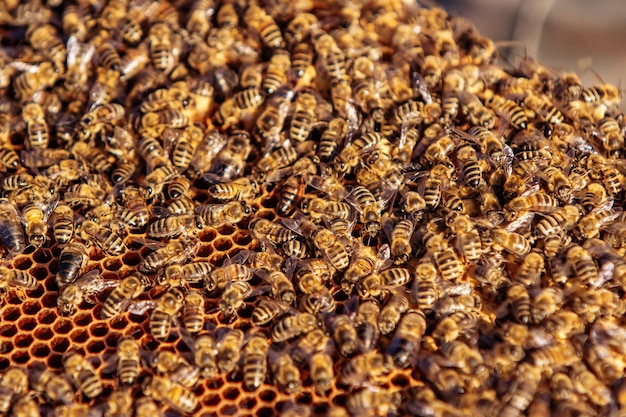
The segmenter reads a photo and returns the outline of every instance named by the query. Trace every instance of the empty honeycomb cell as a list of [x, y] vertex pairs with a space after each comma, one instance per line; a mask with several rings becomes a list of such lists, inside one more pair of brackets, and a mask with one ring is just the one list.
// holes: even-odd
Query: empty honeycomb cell
[[276, 216], [273, 211], [264, 209], [260, 209], [258, 213], [257, 212], [257, 217], [266, 219], [272, 221], [274, 220]]
[[203, 242], [209, 242], [213, 241], [216, 237], [217, 236], [217, 232], [214, 228], [208, 227], [202, 230], [199, 234], [199, 239]]
[[36, 278], [40, 282], [45, 280], [48, 276], [49, 275], [47, 267], [40, 266], [36, 266], [36, 267], [31, 268], [31, 270], [29, 271], [32, 276]]
[[28, 257], [21, 257], [13, 261], [13, 264], [16, 269], [25, 271], [29, 269], [33, 264], [32, 260]]
[[105, 350], [106, 346], [104, 342], [100, 341], [96, 341], [88, 343], [86, 348], [87, 352], [93, 354], [97, 354]]
[[16, 350], [11, 356], [11, 361], [16, 364], [25, 364], [29, 362], [30, 358], [30, 356], [27, 350]]
[[[270, 197], [262, 199], [261, 202], [262, 207], [273, 210], [275, 209], [278, 202], [278, 200], [275, 196], [271, 195]], [[275, 216], [274, 212], [269, 210], [263, 210], [258, 213], [258, 216], [264, 218], [272, 220]]]
[[391, 379], [391, 383], [396, 386], [399, 387], [404, 387], [409, 386], [410, 382], [409, 378], [405, 375], [399, 374], [401, 375], [397, 375]]
[[76, 314], [73, 318], [74, 323], [78, 326], [82, 327], [86, 327], [93, 320], [91, 312], [87, 313], [76, 313]]
[[116, 258], [114, 259], [107, 259], [103, 262], [103, 266], [105, 270], [112, 271], [117, 271], [122, 267], [123, 263], [120, 259]]
[[140, 254], [136, 252], [128, 252], [122, 256], [122, 262], [126, 265], [130, 267], [135, 267], [141, 263], [142, 258]]
[[274, 409], [271, 407], [262, 407], [257, 410], [256, 415], [258, 417], [271, 417], [275, 415]]
[[119, 330], [123, 330], [128, 324], [128, 320], [126, 316], [122, 315], [118, 315], [110, 319], [107, 323], [112, 329]]
[[57, 321], [53, 327], [54, 333], [57, 334], [66, 334], [73, 328], [72, 324], [70, 320], [61, 318]]
[[23, 314], [31, 315], [35, 315], [37, 313], [41, 310], [41, 304], [37, 301], [31, 301], [27, 302], [24, 302], [21, 309]]
[[245, 247], [248, 247], [252, 240], [252, 236], [249, 232], [239, 231], [234, 235], [233, 240], [237, 245]]
[[219, 405], [222, 399], [220, 395], [216, 393], [216, 391], [203, 396], [202, 404], [208, 407], [215, 407]]
[[5, 321], [16, 321], [20, 316], [21, 315], [20, 308], [16, 307], [6, 307], [2, 313], [2, 319]]
[[41, 285], [39, 285], [36, 289], [29, 291], [26, 292], [29, 298], [38, 299], [44, 294], [45, 290], [43, 286]]
[[112, 348], [113, 348], [117, 347], [119, 339], [121, 338], [120, 334], [116, 332], [114, 334], [113, 332], [106, 336], [106, 337], [105, 341], [106, 345]]
[[105, 336], [108, 332], [108, 327], [106, 323], [94, 323], [89, 326], [89, 331], [92, 337], [101, 337]]
[[[42, 284], [47, 292], [48, 293], [44, 294], [42, 298], [44, 299], [49, 297], [51, 292], [58, 292], [58, 285], [55, 279], [46, 279]], [[54, 302], [55, 306], [56, 304], [56, 299]]]
[[17, 327], [13, 324], [5, 324], [0, 327], [0, 334], [4, 337], [10, 338], [14, 336], [17, 332]]
[[[53, 333], [52, 329], [46, 326], [42, 326], [40, 325], [35, 329], [34, 334], [33, 332], [35, 338], [39, 340], [49, 340], [53, 337], [54, 333]], [[39, 324], [42, 322], [38, 320]]]
[[37, 322], [40, 324], [45, 325], [49, 325], [53, 323], [56, 319], [56, 312], [50, 309], [45, 308], [37, 316]]
[[271, 390], [264, 390], [259, 393], [259, 399], [262, 401], [266, 403], [273, 403], [277, 396], [275, 391]]
[[89, 339], [89, 335], [87, 331], [85, 330], [77, 329], [71, 332], [70, 333], [70, 338], [74, 343], [81, 344], [85, 342]]
[[229, 404], [225, 405], [219, 409], [219, 413], [220, 415], [229, 416], [236, 415], [238, 412], [238, 407], [235, 405]]
[[5, 371], [11, 364], [10, 360], [8, 356], [0, 356], [0, 371]]
[[103, 250], [97, 249], [99, 250], [92, 251], [90, 255], [90, 260], [93, 261], [100, 261], [106, 258], [106, 254]]
[[42, 248], [39, 249], [32, 254], [32, 259], [38, 264], [46, 264], [52, 260], [52, 254], [50, 250]]
[[63, 351], [60, 351], [53, 348], [53, 350], [58, 353], [56, 354], [52, 354], [47, 358], [46, 362], [48, 367], [52, 369], [59, 369], [63, 368], [63, 364], [62, 359], [63, 355], [61, 354], [67, 352], [67, 351], [69, 344], [68, 344]]
[[222, 394], [223, 398], [231, 400], [235, 400], [240, 394], [240, 392], [239, 388], [235, 387], [231, 388], [228, 388], [224, 390]]
[[223, 252], [228, 250], [232, 247], [232, 243], [230, 239], [216, 239], [213, 243], [214, 247], [218, 250]]
[[209, 257], [214, 251], [213, 246], [211, 245], [201, 245], [196, 254], [196, 259]]
[[55, 337], [50, 343], [50, 345], [53, 351], [58, 353], [62, 353], [66, 352], [69, 347], [70, 343], [68, 339], [64, 337]]
[[224, 236], [228, 236], [232, 235], [235, 231], [236, 229], [231, 225], [229, 223], [218, 228], [218, 234]]
[[17, 324], [19, 329], [26, 332], [30, 331], [36, 328], [37, 326], [37, 321], [32, 317], [27, 317], [20, 319]]
[[250, 410], [256, 407], [257, 403], [257, 400], [255, 396], [245, 395], [239, 401], [241, 408]]
[[34, 357], [39, 358], [43, 358], [47, 357], [50, 353], [50, 347], [46, 344], [40, 343], [36, 343], [31, 346], [30, 350], [30, 354]]

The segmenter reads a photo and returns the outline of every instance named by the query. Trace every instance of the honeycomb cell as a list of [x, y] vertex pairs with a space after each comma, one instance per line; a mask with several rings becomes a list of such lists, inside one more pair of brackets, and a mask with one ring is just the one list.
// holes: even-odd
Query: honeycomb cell
[[235, 400], [240, 394], [240, 392], [239, 388], [230, 388], [225, 390], [224, 390], [222, 394], [223, 398], [231, 400]]
[[141, 263], [142, 257], [139, 253], [133, 252], [128, 252], [122, 256], [122, 261], [124, 265], [131, 267], [135, 267], [139, 265]]
[[20, 331], [29, 332], [37, 327], [37, 321], [32, 317], [27, 317], [19, 320], [17, 324]]
[[[48, 368], [55, 369], [59, 369], [63, 368], [62, 358], [62, 354], [51, 354], [47, 359], [47, 364]], [[53, 348], [53, 350], [58, 353], [64, 353], [67, 351], [67, 347], [62, 351]]]
[[23, 314], [31, 315], [35, 315], [37, 313], [41, 310], [41, 306], [39, 302], [38, 301], [34, 301], [32, 302], [24, 302], [21, 309]]
[[[50, 340], [54, 335], [54, 333], [51, 328], [44, 326], [39, 326], [35, 329], [34, 333], [34, 337], [39, 340]], [[40, 324], [42, 322], [38, 320]]]
[[76, 313], [75, 317], [73, 319], [74, 323], [80, 327], [84, 327], [91, 323], [93, 319], [91, 313]]
[[41, 300], [43, 307], [51, 309], [55, 309], [57, 308], [58, 298], [58, 294], [49, 292], [45, 294], [44, 294]]
[[199, 239], [203, 242], [210, 242], [214, 240], [217, 236], [217, 231], [213, 228], [204, 228], [199, 234]]
[[17, 350], [10, 356], [13, 363], [21, 365], [28, 363], [30, 359], [30, 356], [27, 350]]
[[92, 337], [94, 337], [99, 338], [104, 336], [107, 335], [108, 331], [109, 331], [108, 327], [106, 323], [94, 323], [89, 326], [89, 332]]
[[89, 335], [87, 331], [85, 330], [78, 329], [71, 332], [70, 333], [70, 339], [75, 343], [80, 344], [84, 343], [89, 339]]
[[37, 343], [32, 345], [30, 351], [30, 355], [35, 358], [47, 358], [50, 353], [50, 348], [48, 345], [41, 343]]
[[264, 402], [267, 403], [273, 403], [276, 398], [276, 392], [275, 392], [271, 390], [264, 390], [259, 393], [259, 399]]
[[220, 415], [229, 416], [236, 415], [238, 412], [238, 408], [236, 405], [228, 404], [229, 405], [225, 405], [219, 409], [219, 413]]
[[70, 344], [68, 339], [64, 337], [56, 337], [51, 341], [50, 345], [53, 351], [57, 352], [58, 353], [62, 353], [66, 352]]
[[17, 332], [17, 328], [15, 325], [11, 324], [10, 325], [4, 324], [0, 329], [0, 335], [7, 338], [12, 338]]
[[232, 243], [230, 239], [216, 239], [213, 243], [214, 246], [216, 250], [223, 252], [227, 251], [232, 247]]
[[128, 323], [128, 319], [124, 316], [119, 316], [113, 317], [108, 323], [108, 327], [109, 325], [112, 329], [121, 330], [122, 330], [127, 327]]
[[33, 342], [33, 337], [28, 334], [24, 334], [22, 335], [17, 335], [14, 339], [14, 343], [15, 347], [20, 348], [22, 348], [30, 346]]
[[271, 417], [275, 415], [274, 409], [271, 407], [262, 407], [257, 410], [256, 415], [258, 417]]
[[88, 343], [86, 347], [87, 352], [91, 354], [97, 354], [103, 352], [106, 348], [106, 346], [104, 342], [98, 341], [94, 341], [89, 343]]
[[16, 321], [20, 316], [21, 315], [20, 308], [16, 307], [5, 307], [4, 311], [2, 313], [2, 317], [3, 321]]
[[73, 327], [71, 321], [66, 319], [60, 319], [54, 324], [53, 329], [55, 334], [67, 334]]
[[107, 259], [103, 262], [103, 266], [105, 270], [110, 271], [117, 271], [122, 267], [123, 263], [121, 260], [116, 258], [117, 259]]
[[42, 248], [39, 249], [32, 254], [32, 258], [35, 263], [40, 264], [46, 264], [52, 260], [52, 255], [50, 251]]
[[26, 257], [21, 257], [13, 261], [13, 264], [16, 269], [24, 271], [28, 270], [33, 264], [32, 260], [30, 258]]
[[238, 231], [233, 238], [233, 241], [238, 245], [244, 247], [248, 247], [252, 240], [252, 237], [250, 233], [242, 231]]
[[34, 277], [39, 281], [44, 281], [48, 276], [49, 275], [47, 267], [37, 266], [32, 268], [31, 267], [30, 274]]

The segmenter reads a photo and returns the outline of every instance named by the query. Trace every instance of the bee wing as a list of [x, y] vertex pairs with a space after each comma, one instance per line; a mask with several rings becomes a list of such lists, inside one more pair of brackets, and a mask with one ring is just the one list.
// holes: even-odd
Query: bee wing
[[433, 101], [432, 97], [430, 93], [427, 85], [423, 77], [419, 72], [415, 71], [412, 75], [412, 81], [415, 91], [422, 97], [423, 101], [427, 104], [431, 104]]
[[180, 130], [174, 129], [168, 127], [164, 129], [162, 134], [164, 146], [164, 150], [165, 154], [169, 155], [172, 150], [180, 139], [182, 135], [182, 133]]
[[139, 245], [154, 250], [160, 249], [166, 246], [168, 244], [167, 243], [146, 238], [132, 237], [130, 243], [138, 244]]
[[160, 206], [154, 206], [154, 205], [150, 207], [150, 211], [153, 216], [157, 218], [164, 218], [172, 216], [172, 212], [166, 207]]
[[36, 73], [39, 69], [38, 65], [33, 65], [25, 62], [19, 61], [10, 61], [9, 66], [21, 72], [25, 72]]
[[262, 286], [257, 286], [245, 297], [244, 298], [246, 299], [258, 296], [258, 295], [265, 294], [271, 291], [273, 286], [269, 285], [260, 285]]
[[595, 289], [602, 287], [606, 283], [612, 280], [614, 275], [615, 265], [613, 262], [604, 262], [598, 271], [598, 278], [597, 282], [592, 282], [591, 287]]
[[284, 179], [292, 174], [294, 170], [293, 166], [290, 166], [276, 170], [272, 172], [266, 177], [265, 182], [266, 184], [270, 184], [278, 182]]
[[157, 306], [158, 302], [154, 300], [143, 300], [139, 301], [135, 301], [130, 303], [127, 310], [130, 313], [134, 315], [142, 315], [149, 310], [153, 309]]
[[520, 216], [516, 219], [504, 227], [505, 230], [512, 232], [529, 227], [536, 213], [528, 212]]

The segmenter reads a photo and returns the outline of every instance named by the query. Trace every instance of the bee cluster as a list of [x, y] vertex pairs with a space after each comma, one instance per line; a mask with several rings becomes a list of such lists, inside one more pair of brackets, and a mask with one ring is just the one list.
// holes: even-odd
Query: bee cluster
[[353, 1], [132, 0], [8, 1], [0, 3], [0, 169], [1, 173], [0, 236], [5, 257], [0, 268], [0, 372], [0, 414], [20, 416], [292, 415], [620, 415], [626, 403], [626, 328], [623, 324], [626, 284], [624, 190], [624, 118], [618, 109], [623, 94], [611, 84], [583, 87], [576, 74], [555, 72], [528, 58], [510, 69], [496, 64], [497, 47], [464, 19], [450, 17], [440, 8], [399, 1]]

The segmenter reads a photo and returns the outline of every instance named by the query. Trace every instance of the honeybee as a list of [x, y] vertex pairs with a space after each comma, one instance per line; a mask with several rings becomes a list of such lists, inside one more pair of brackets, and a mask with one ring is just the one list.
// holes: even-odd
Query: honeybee
[[261, 334], [256, 334], [249, 339], [243, 350], [243, 362], [244, 384], [247, 389], [253, 391], [257, 390], [264, 382], [267, 375], [267, 355], [269, 347], [268, 341], [265, 335]]
[[566, 256], [566, 260], [572, 267], [574, 271], [583, 284], [592, 286], [596, 286], [599, 281], [599, 272], [593, 259], [587, 250], [578, 245], [573, 245], [567, 249]]
[[168, 72], [176, 65], [177, 59], [177, 49], [175, 46], [174, 35], [168, 25], [164, 23], [156, 23], [150, 27], [150, 30], [148, 34], [150, 56], [153, 66], [160, 71]]
[[14, 205], [3, 198], [0, 202], [0, 238], [6, 247], [10, 250], [17, 253], [22, 252], [25, 246], [25, 236], [23, 227], [19, 220], [20, 219], [20, 215]]
[[285, 352], [277, 352], [273, 350], [269, 350], [269, 363], [276, 382], [280, 389], [287, 394], [292, 394], [298, 392], [301, 388], [301, 377], [299, 368], [294, 364], [290, 355]]
[[411, 311], [407, 312], [403, 315], [390, 342], [385, 353], [392, 358], [395, 365], [403, 369], [409, 366], [416, 359], [417, 351], [419, 347], [426, 328], [426, 321], [423, 313], [419, 311]]
[[357, 336], [353, 321], [346, 314], [338, 314], [331, 318], [329, 325], [331, 335], [336, 344], [341, 355], [345, 356], [349, 356], [357, 350]]
[[242, 177], [231, 181], [216, 184], [209, 186], [209, 194], [213, 197], [220, 200], [237, 200], [241, 201], [253, 198], [259, 193], [259, 186], [257, 182], [247, 177]]
[[82, 143], [86, 143], [104, 128], [105, 123], [114, 123], [125, 116], [125, 107], [116, 103], [97, 105], [95, 108], [84, 114], [77, 125], [77, 134]]
[[526, 129], [528, 122], [527, 116], [517, 103], [512, 100], [503, 97], [496, 94], [494, 94], [485, 99], [485, 104], [497, 113], [501, 117], [505, 118], [515, 128], [521, 130]]
[[472, 348], [465, 343], [457, 340], [457, 341], [443, 343], [440, 348], [440, 352], [444, 358], [448, 361], [449, 365], [453, 367], [458, 368], [465, 374], [473, 374], [483, 363], [483, 359], [480, 353], [477, 349]]
[[278, 223], [270, 221], [266, 219], [260, 218], [253, 222], [250, 227], [253, 236], [262, 243], [268, 241], [275, 244], [281, 244], [294, 239], [298, 236], [294, 231]]
[[144, 227], [148, 222], [150, 215], [146, 202], [138, 188], [134, 186], [125, 186], [122, 192], [122, 196], [125, 204], [125, 208], [121, 214], [121, 219], [132, 228], [138, 229]]
[[318, 155], [321, 161], [326, 162], [330, 160], [336, 153], [339, 146], [347, 134], [348, 132], [348, 123], [342, 118], [338, 117], [333, 119], [329, 122], [327, 127], [322, 134], [318, 147]]
[[192, 388], [197, 384], [200, 373], [199, 368], [192, 365], [183, 358], [175, 353], [163, 350], [158, 352], [153, 362], [153, 366], [155, 367], [158, 374], [169, 377], [172, 382], [177, 383], [186, 388]]
[[44, 116], [44, 112], [41, 106], [35, 103], [28, 103], [22, 110], [22, 116], [27, 125], [27, 146], [30, 148], [47, 148], [49, 139], [49, 130], [48, 125]]
[[223, 373], [229, 373], [233, 371], [239, 360], [244, 339], [244, 334], [242, 330], [238, 329], [232, 329], [219, 340], [217, 346], [217, 354], [216, 359], [219, 370]]
[[421, 311], [423, 311], [427, 313], [433, 310], [433, 308], [439, 297], [439, 291], [435, 281], [437, 277], [437, 271], [434, 265], [430, 263], [421, 263], [416, 266], [415, 273], [415, 277], [411, 293], [413, 299], [414, 299]]
[[8, 370], [2, 377], [0, 381], [0, 411], [4, 414], [8, 413], [10, 407], [13, 400], [23, 394], [25, 394], [28, 388], [28, 375], [22, 368], [14, 368]]
[[252, 314], [252, 322], [257, 325], [264, 325], [270, 322], [280, 315], [288, 311], [290, 307], [286, 303], [276, 300], [268, 298], [262, 298], [260, 302], [256, 306]]
[[245, 19], [249, 26], [257, 31], [263, 43], [268, 47], [273, 49], [284, 48], [285, 44], [282, 34], [279, 28], [273, 18], [257, 5], [251, 5], [245, 13]]
[[69, 404], [73, 402], [75, 396], [72, 387], [66, 379], [47, 370], [43, 370], [35, 376], [31, 382], [34, 389], [38, 392], [44, 395], [52, 402], [56, 404]]
[[223, 315], [227, 317], [231, 317], [235, 315], [237, 311], [244, 307], [244, 300], [253, 295], [253, 288], [247, 281], [232, 281], [226, 285], [219, 302], [219, 308]]
[[319, 352], [312, 355], [309, 364], [311, 378], [316, 392], [320, 395], [324, 395], [330, 389], [335, 376], [334, 375], [333, 364], [332, 357], [327, 353], [323, 352]]
[[213, 336], [206, 334], [200, 334], [195, 340], [193, 345], [194, 359], [195, 364], [200, 370], [200, 375], [204, 378], [211, 380], [217, 375], [218, 369], [216, 360], [217, 348], [217, 344]]
[[13, 88], [19, 100], [23, 102], [35, 97], [40, 91], [55, 84], [58, 78], [53, 62], [46, 61], [36, 65], [32, 65], [21, 62], [17, 62], [13, 63], [12, 67], [23, 72], [13, 78]]
[[179, 174], [178, 168], [171, 165], [164, 165], [155, 169], [144, 178], [141, 189], [144, 199], [148, 200], [162, 193], [164, 185], [177, 177]]
[[183, 309], [183, 323], [186, 330], [192, 334], [199, 332], [204, 327], [204, 318], [205, 300], [203, 295], [195, 291], [191, 291], [185, 294]]
[[76, 387], [80, 389], [86, 397], [91, 399], [96, 397], [102, 393], [103, 389], [103, 385], [101, 380], [96, 373], [91, 363], [78, 353], [73, 351], [63, 355], [63, 364], [66, 371], [70, 376]]
[[157, 220], [150, 224], [147, 231], [147, 235], [151, 237], [162, 238], [173, 238], [182, 235], [186, 237], [193, 235], [195, 235], [204, 228], [204, 223], [201, 216], [191, 214], [189, 215], [181, 215], [162, 218]]
[[451, 178], [453, 168], [447, 166], [443, 164], [437, 164], [430, 170], [430, 174], [424, 184], [424, 190], [423, 197], [427, 209], [434, 210], [440, 205], [442, 198], [443, 192]]
[[379, 389], [375, 387], [366, 387], [351, 394], [345, 404], [349, 412], [354, 415], [386, 415], [396, 413], [401, 403], [401, 396], [400, 392], [392, 392], [388, 390]]
[[273, 52], [268, 63], [265, 76], [260, 87], [266, 94], [271, 95], [278, 91], [280, 87], [286, 83], [288, 79], [288, 72], [291, 65], [290, 57], [288, 52], [282, 49], [278, 49]]
[[109, 295], [102, 306], [102, 310], [100, 310], [100, 317], [104, 319], [110, 318], [126, 310], [131, 301], [140, 295], [143, 291], [145, 286], [143, 280], [137, 275], [130, 275], [122, 280], [116, 288]]
[[139, 265], [139, 270], [143, 273], [155, 272], [161, 268], [176, 263], [183, 263], [197, 251], [199, 247], [199, 243], [195, 241], [190, 242], [186, 241], [173, 240], [165, 244], [156, 244], [158, 245], [156, 250], [145, 257], [144, 258]]
[[64, 287], [75, 281], [78, 276], [87, 264], [89, 257], [89, 251], [81, 242], [71, 242], [66, 246], [64, 247], [60, 254], [56, 279], [57, 283], [60, 288]]
[[394, 263], [398, 265], [405, 263], [409, 260], [412, 250], [411, 240], [415, 227], [415, 222], [409, 219], [404, 219], [395, 224], [390, 220], [384, 222], [383, 226], [388, 234], [390, 239], [390, 251], [391, 255], [394, 259]]
[[112, 392], [107, 400], [106, 405], [106, 410], [104, 416], [108, 417], [119, 416], [130, 416], [132, 408], [133, 403], [133, 399], [131, 395], [131, 391], [123, 389], [119, 389]]
[[527, 287], [532, 287], [540, 283], [541, 276], [545, 269], [545, 261], [543, 255], [539, 252], [535, 250], [531, 250], [524, 258], [515, 275], [515, 281]]
[[581, 91], [581, 98], [587, 103], [601, 103], [608, 107], [612, 105], [619, 105], [622, 99], [622, 92], [615, 86], [608, 84], [604, 84], [585, 88]]
[[301, 81], [299, 80], [304, 80], [307, 74], [314, 74], [314, 70], [312, 66], [313, 62], [313, 49], [309, 42], [304, 41], [296, 44], [292, 49], [292, 58], [290, 70], [290, 82], [297, 84]]
[[196, 207], [195, 212], [202, 220], [207, 227], [218, 227], [225, 224], [237, 224], [252, 213], [252, 208], [244, 201], [232, 201], [224, 204], [204, 204]]
[[434, 259], [438, 269], [442, 276], [447, 281], [457, 281], [464, 275], [464, 268], [456, 254], [442, 235], [435, 235], [430, 237], [426, 243], [427, 250]]
[[290, 279], [281, 271], [273, 271], [263, 278], [271, 285], [271, 292], [274, 298], [278, 299], [288, 304], [292, 304], [296, 298], [295, 290], [293, 285]]
[[178, 288], [174, 287], [164, 294], [159, 299], [155, 308], [151, 315], [149, 325], [151, 334], [157, 341], [164, 341], [169, 337], [172, 323], [176, 316], [183, 306], [183, 292]]
[[386, 357], [382, 353], [371, 351], [373, 352], [363, 353], [352, 358], [347, 362], [344, 365], [339, 376], [339, 380], [342, 384], [346, 384], [352, 388], [366, 384], [368, 382], [377, 383], [389, 373], [391, 369], [391, 365]]
[[409, 301], [403, 291], [395, 291], [382, 309], [378, 318], [378, 325], [380, 332], [384, 335], [391, 333], [395, 328], [402, 316], [409, 308]]
[[523, 257], [529, 253], [531, 249], [530, 242], [521, 234], [500, 229], [492, 230], [493, 243], [492, 248], [499, 250], [503, 249], [519, 257]]
[[169, 406], [178, 412], [183, 413], [192, 413], [198, 408], [199, 404], [198, 400], [195, 394], [178, 383], [174, 382], [168, 377], [155, 375], [147, 378], [142, 385], [143, 393], [159, 402], [164, 402]]
[[519, 284], [512, 284], [507, 291], [507, 299], [514, 315], [515, 319], [522, 323], [529, 323], [531, 316], [531, 302], [529, 293], [523, 285]]
[[557, 199], [548, 194], [542, 193], [531, 194], [533, 195], [514, 197], [509, 203], [505, 205], [505, 217], [507, 221], [512, 221], [520, 217], [522, 213], [530, 212], [551, 213], [557, 209], [559, 204]]
[[84, 300], [92, 304], [96, 303], [94, 296], [98, 293], [117, 284], [115, 281], [110, 281], [104, 280], [99, 271], [96, 269], [85, 274], [62, 289], [57, 300], [58, 307], [61, 314], [73, 314], [76, 309]]
[[117, 352], [117, 372], [120, 383], [127, 386], [133, 383], [137, 378], [139, 374], [141, 362], [139, 347], [136, 341], [131, 336], [127, 336], [122, 338], [118, 341]]
[[354, 323], [357, 334], [357, 343], [361, 352], [367, 352], [373, 349], [379, 337], [379, 333], [378, 322], [380, 314], [380, 306], [376, 301], [370, 300], [360, 302], [354, 318]]
[[282, 319], [276, 324], [272, 330], [272, 339], [276, 344], [284, 341], [309, 332], [315, 329], [318, 325], [316, 317], [309, 313], [299, 313], [292, 316], [288, 316]]
[[231, 281], [247, 281], [251, 279], [253, 275], [253, 271], [245, 265], [234, 263], [230, 263], [214, 269], [205, 277], [205, 285], [209, 291], [215, 288], [223, 289], [231, 283]]
[[622, 211], [620, 208], [609, 208], [605, 205], [596, 208], [586, 215], [580, 218], [577, 224], [573, 230], [575, 236], [582, 240], [585, 239], [590, 239], [598, 236], [599, 232], [603, 229], [605, 225], [609, 224], [621, 215]]
[[122, 238], [111, 229], [100, 225], [93, 221], [87, 220], [81, 223], [78, 230], [80, 237], [86, 241], [90, 241], [95, 242], [98, 247], [112, 256], [117, 256], [126, 252], [127, 248]]
[[345, 146], [341, 151], [334, 165], [336, 171], [340, 174], [345, 174], [354, 169], [360, 160], [359, 156], [360, 156], [372, 150], [384, 139], [383, 135], [377, 132], [369, 132], [360, 136], [350, 143]]

